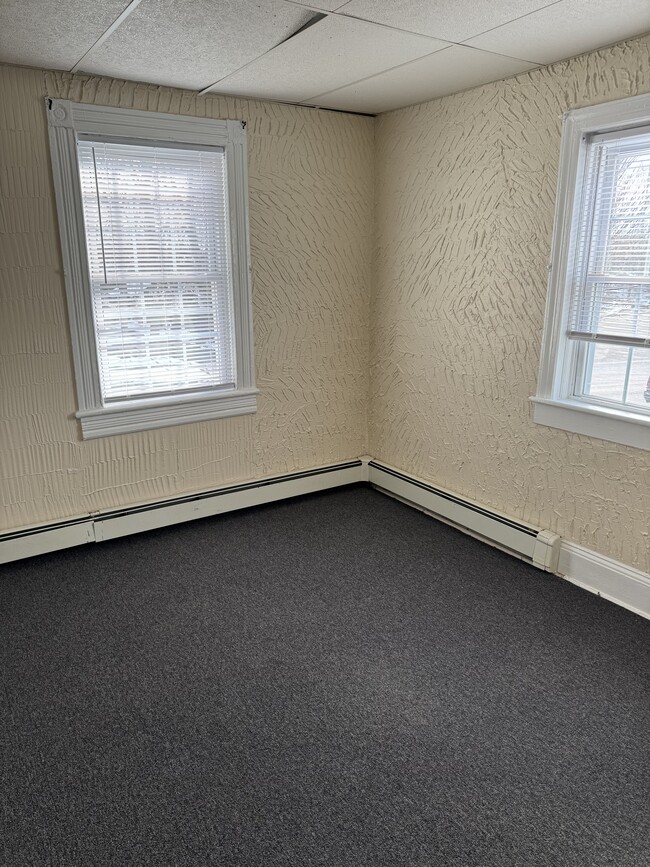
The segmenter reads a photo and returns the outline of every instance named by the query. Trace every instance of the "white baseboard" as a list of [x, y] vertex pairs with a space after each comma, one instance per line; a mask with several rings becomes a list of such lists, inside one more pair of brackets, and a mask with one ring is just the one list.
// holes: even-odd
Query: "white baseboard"
[[408, 475], [397, 469], [368, 459], [370, 483], [379, 490], [480, 540], [554, 574], [646, 618], [650, 618], [650, 575], [576, 544], [563, 540], [546, 530], [540, 530], [465, 499], [445, 489], [436, 488], [423, 480]]
[[408, 474], [397, 468], [371, 459], [369, 463], [369, 481], [375, 487], [479, 539], [519, 557], [544, 570], [554, 572], [557, 567], [560, 537], [547, 530], [532, 526], [445, 489], [434, 486], [425, 480]]
[[237, 484], [162, 501], [82, 517], [50, 524], [27, 527], [0, 535], [0, 564], [92, 542], [98, 542], [174, 524], [272, 502], [367, 480], [367, 464], [359, 459], [346, 462]]
[[576, 544], [562, 540], [561, 544], [558, 571], [559, 575], [574, 584], [646, 618], [650, 619], [650, 574], [646, 573]]
[[0, 535], [0, 564], [79, 545], [106, 540], [200, 518], [250, 507], [360, 482], [369, 482], [380, 490], [419, 510], [445, 521], [475, 537], [556, 574], [577, 585], [646, 618], [650, 618], [650, 575], [563, 539], [558, 545], [558, 537], [486, 508], [377, 462], [367, 455], [355, 460], [259, 480], [254, 480], [158, 502], [52, 523], [18, 529]]
[[94, 527], [92, 519], [88, 518], [46, 525], [42, 525], [4, 534], [0, 538], [0, 564], [6, 563], [29, 557], [52, 552], [88, 543], [95, 541]]

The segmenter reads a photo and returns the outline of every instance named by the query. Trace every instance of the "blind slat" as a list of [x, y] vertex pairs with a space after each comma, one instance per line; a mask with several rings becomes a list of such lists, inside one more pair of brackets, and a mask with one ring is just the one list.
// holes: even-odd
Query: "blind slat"
[[231, 386], [235, 381], [225, 156], [224, 150], [142, 145], [95, 141], [79, 141], [78, 154], [102, 395], [105, 401]]

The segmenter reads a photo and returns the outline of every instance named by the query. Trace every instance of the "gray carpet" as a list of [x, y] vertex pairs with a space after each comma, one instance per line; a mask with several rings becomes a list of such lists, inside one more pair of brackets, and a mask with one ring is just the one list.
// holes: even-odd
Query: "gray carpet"
[[2, 658], [2, 865], [102, 866], [106, 865], [385, 866], [390, 867], [541, 865], [552, 867], [650, 866], [649, 807], [649, 622], [479, 543], [368, 488], [356, 487], [19, 562], [0, 570]]

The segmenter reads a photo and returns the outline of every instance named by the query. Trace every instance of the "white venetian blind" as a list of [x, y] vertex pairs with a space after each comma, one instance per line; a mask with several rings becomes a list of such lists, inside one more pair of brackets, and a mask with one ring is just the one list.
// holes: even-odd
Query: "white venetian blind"
[[235, 382], [225, 154], [223, 148], [198, 148], [82, 140], [77, 144], [102, 396], [107, 401], [234, 386]]
[[572, 276], [571, 299], [568, 336], [577, 339], [634, 346], [650, 345], [650, 129], [593, 136], [588, 143], [586, 171], [576, 239], [575, 269]]

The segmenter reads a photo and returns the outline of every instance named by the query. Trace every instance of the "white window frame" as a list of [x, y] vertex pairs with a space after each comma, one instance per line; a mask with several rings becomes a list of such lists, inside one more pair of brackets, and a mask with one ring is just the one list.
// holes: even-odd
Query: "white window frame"
[[[46, 102], [52, 163], [70, 323], [78, 403], [77, 413], [85, 439], [256, 412], [256, 396], [253, 347], [252, 310], [248, 224], [246, 122], [218, 120], [84, 104], [48, 98]], [[120, 401], [116, 404], [104, 405], [102, 401], [90, 288], [90, 280], [77, 153], [77, 136], [88, 134], [133, 139], [135, 145], [142, 139], [148, 144], [156, 141], [221, 147], [225, 149], [231, 249], [236, 381], [234, 389], [203, 390], [188, 394]]]
[[571, 397], [579, 344], [566, 337], [569, 312], [571, 271], [587, 152], [587, 136], [594, 134], [636, 128], [650, 123], [650, 94], [566, 112], [563, 118], [563, 125], [555, 218], [537, 394], [532, 397], [534, 421], [540, 424], [635, 447], [650, 450], [650, 416], [629, 409], [610, 408], [596, 402]]

